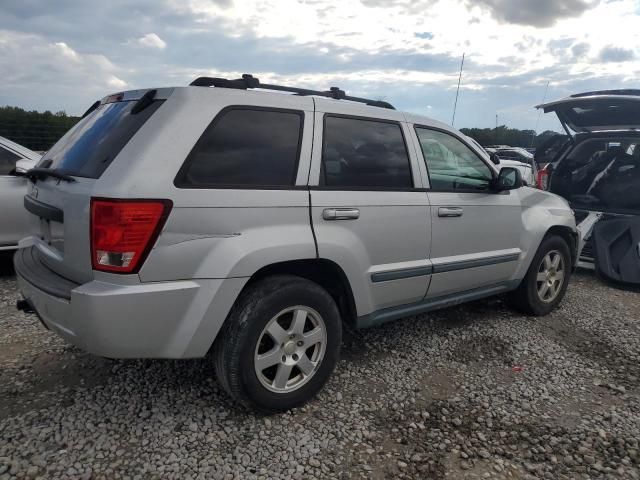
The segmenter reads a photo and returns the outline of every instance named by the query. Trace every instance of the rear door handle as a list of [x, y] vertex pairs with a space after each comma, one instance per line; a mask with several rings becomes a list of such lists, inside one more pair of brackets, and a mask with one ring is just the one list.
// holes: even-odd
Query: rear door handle
[[360, 214], [359, 209], [355, 208], [328, 208], [323, 210], [323, 214], [322, 215], [324, 220], [354, 220], [359, 218]]
[[461, 217], [463, 214], [463, 208], [459, 207], [439, 207], [438, 210], [438, 216], [441, 217]]

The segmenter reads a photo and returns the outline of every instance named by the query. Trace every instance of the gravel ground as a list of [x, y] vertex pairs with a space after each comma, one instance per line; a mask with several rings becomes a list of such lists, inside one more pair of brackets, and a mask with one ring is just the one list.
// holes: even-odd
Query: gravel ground
[[13, 305], [18, 295], [15, 280], [9, 270], [0, 277], [0, 480], [19, 478], [102, 479], [335, 478], [527, 479], [640, 478], [640, 294], [608, 288], [587, 272], [575, 275], [562, 307], [548, 318], [536, 319], [517, 315], [496, 298], [347, 335], [338, 369], [323, 392], [309, 406], [266, 418], [237, 408], [216, 385], [208, 361], [111, 361], [93, 357], [69, 346], [41, 327], [36, 318], [15, 312]]

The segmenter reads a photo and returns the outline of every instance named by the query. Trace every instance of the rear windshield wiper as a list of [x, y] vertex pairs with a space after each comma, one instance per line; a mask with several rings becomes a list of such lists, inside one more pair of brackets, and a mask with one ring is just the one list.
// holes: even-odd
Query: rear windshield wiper
[[24, 175], [35, 183], [38, 180], [42, 180], [48, 177], [52, 177], [58, 179], [59, 181], [74, 182], [77, 180], [68, 174], [61, 170], [45, 168], [40, 168], [36, 167], [29, 170]]

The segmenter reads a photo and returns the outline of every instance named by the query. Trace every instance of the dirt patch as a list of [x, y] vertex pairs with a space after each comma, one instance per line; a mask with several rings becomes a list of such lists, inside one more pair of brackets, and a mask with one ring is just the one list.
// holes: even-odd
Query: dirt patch
[[456, 453], [450, 453], [445, 459], [443, 463], [449, 478], [460, 480], [472, 480], [489, 478], [493, 480], [504, 480], [523, 479], [526, 475], [526, 471], [519, 465], [501, 460], [499, 462], [480, 459], [473, 462], [469, 462]]
[[612, 383], [616, 385], [634, 388], [640, 375], [640, 364], [637, 359], [592, 333], [581, 328], [562, 318], [542, 318], [539, 323], [544, 329], [546, 335], [569, 350], [585, 358], [596, 362], [606, 367], [610, 372], [610, 378], [601, 380], [600, 384], [607, 385]]
[[466, 339], [459, 341], [452, 351], [452, 359], [463, 363], [470, 364], [476, 362], [486, 363], [488, 361], [494, 361], [509, 366], [513, 365], [513, 357], [511, 347], [503, 340], [499, 338], [491, 336], [478, 336], [470, 339]]
[[573, 396], [567, 398], [548, 407], [548, 415], [558, 426], [569, 430], [577, 428], [583, 420], [596, 414], [605, 412], [611, 409], [611, 407], [620, 407], [624, 405], [625, 401], [620, 395], [602, 387], [593, 386], [584, 391], [578, 392]]
[[419, 385], [423, 397], [428, 402], [439, 400], [445, 400], [454, 397], [460, 387], [459, 382], [459, 375], [457, 371], [452, 369], [445, 369], [441, 368], [425, 373], [418, 385]]

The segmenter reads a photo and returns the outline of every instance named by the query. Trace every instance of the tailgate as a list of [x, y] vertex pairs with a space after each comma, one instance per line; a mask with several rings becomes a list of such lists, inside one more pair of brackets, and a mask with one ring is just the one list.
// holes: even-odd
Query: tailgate
[[[172, 89], [153, 89], [123, 92], [108, 96], [93, 105], [83, 116], [80, 121], [61, 138], [43, 157], [31, 175], [27, 171], [27, 177], [31, 178], [24, 205], [31, 214], [30, 227], [40, 261], [57, 274], [77, 283], [85, 283], [93, 278], [90, 231], [90, 203], [95, 184], [104, 172], [130, 141], [171, 94]], [[137, 158], [133, 157], [122, 163], [121, 168], [126, 169]]]
[[91, 194], [95, 179], [83, 178], [78, 177], [75, 183], [58, 182], [54, 179], [40, 180], [35, 184], [30, 182], [25, 200], [25, 206], [30, 213], [30, 231], [34, 239], [34, 244], [42, 263], [61, 276], [78, 283], [85, 283], [93, 278], [90, 249], [90, 237], [89, 210]]
[[543, 109], [545, 113], [555, 112], [562, 124], [567, 126], [575, 132], [609, 131], [637, 129], [640, 125], [640, 90], [635, 91], [625, 91], [595, 92], [575, 95], [567, 98], [539, 105], [535, 108]]

